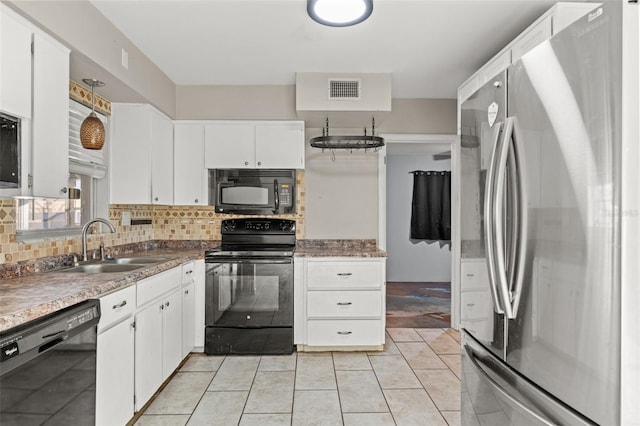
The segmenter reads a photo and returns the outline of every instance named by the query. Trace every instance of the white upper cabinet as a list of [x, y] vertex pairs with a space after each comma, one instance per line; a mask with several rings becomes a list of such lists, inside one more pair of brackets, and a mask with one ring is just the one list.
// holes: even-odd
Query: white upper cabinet
[[110, 178], [111, 204], [156, 204], [169, 205], [173, 203], [173, 126], [171, 120], [149, 105], [143, 104], [130, 104], [112, 103]]
[[54, 198], [66, 198], [69, 175], [68, 145], [69, 113], [68, 105], [69, 69], [69, 49], [3, 4], [0, 5], [0, 111], [22, 119], [21, 128], [21, 172], [22, 176], [21, 189], [0, 191], [0, 195], [12, 196], [17, 195]]
[[13, 12], [0, 3], [0, 110], [11, 115], [23, 118], [31, 118], [31, 52], [32, 30], [19, 19], [15, 17]]
[[205, 126], [205, 168], [255, 168], [255, 126], [251, 124], [209, 124]]
[[168, 205], [173, 204], [173, 187], [174, 179], [173, 170], [174, 165], [173, 154], [174, 149], [173, 145], [174, 141], [173, 136], [173, 123], [167, 117], [152, 109], [151, 112], [151, 136], [150, 140], [151, 144], [151, 184], [152, 204], [157, 204]]
[[69, 121], [68, 85], [69, 79], [69, 50], [46, 35], [34, 33], [33, 78], [32, 171], [33, 184], [32, 195], [38, 197], [62, 198], [67, 196], [67, 190], [69, 175], [69, 153], [68, 149]]
[[198, 124], [174, 123], [174, 205], [207, 205], [207, 198], [206, 175], [203, 156], [204, 150], [204, 125]]
[[256, 167], [261, 168], [287, 168], [304, 169], [304, 125], [301, 121], [296, 123], [273, 123], [256, 125]]
[[564, 2], [558, 2], [530, 26], [526, 29], [502, 50], [461, 85], [458, 90], [458, 101], [459, 105], [498, 73], [506, 68], [530, 50], [560, 31], [595, 8], [600, 3], [578, 2], [574, 3]]
[[205, 168], [209, 169], [218, 168], [273, 168], [304, 169], [304, 122], [248, 121], [246, 122], [211, 122], [205, 126]]

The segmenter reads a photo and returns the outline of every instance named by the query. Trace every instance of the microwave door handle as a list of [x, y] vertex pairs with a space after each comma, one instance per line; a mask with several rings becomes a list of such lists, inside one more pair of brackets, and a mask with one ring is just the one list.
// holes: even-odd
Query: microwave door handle
[[276, 178], [274, 181], [274, 203], [275, 207], [273, 212], [276, 214], [278, 213], [280, 204], [279, 195], [279, 186], [278, 181]]

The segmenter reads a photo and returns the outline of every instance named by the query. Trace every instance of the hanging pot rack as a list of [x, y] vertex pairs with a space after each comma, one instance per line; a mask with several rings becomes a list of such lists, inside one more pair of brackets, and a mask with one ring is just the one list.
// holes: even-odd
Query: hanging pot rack
[[360, 136], [329, 136], [329, 120], [327, 117], [326, 122], [326, 126], [322, 131], [322, 136], [315, 137], [310, 139], [310, 145], [315, 148], [334, 150], [338, 149], [351, 150], [366, 149], [364, 150], [372, 149], [377, 150], [383, 146], [384, 146], [384, 138], [375, 135], [375, 119], [372, 117], [372, 124], [371, 135], [367, 135], [367, 128], [364, 129], [364, 135]]

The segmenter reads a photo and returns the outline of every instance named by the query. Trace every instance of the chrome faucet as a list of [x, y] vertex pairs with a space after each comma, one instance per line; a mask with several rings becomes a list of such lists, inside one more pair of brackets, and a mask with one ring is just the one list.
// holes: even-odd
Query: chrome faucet
[[94, 224], [98, 222], [102, 223], [108, 226], [111, 232], [114, 233], [117, 231], [111, 222], [105, 219], [101, 218], [95, 218], [88, 221], [83, 227], [81, 232], [82, 244], [82, 261], [88, 261], [87, 254], [87, 233], [89, 228]]

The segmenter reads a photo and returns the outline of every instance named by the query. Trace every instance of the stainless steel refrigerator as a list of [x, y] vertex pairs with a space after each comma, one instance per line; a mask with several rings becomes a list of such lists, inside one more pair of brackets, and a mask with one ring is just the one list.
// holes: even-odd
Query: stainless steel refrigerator
[[620, 275], [622, 124], [622, 16], [620, 4], [605, 4], [529, 52], [474, 94], [461, 106], [461, 242], [462, 356], [462, 424], [467, 425], [620, 424], [621, 326], [621, 279]]

